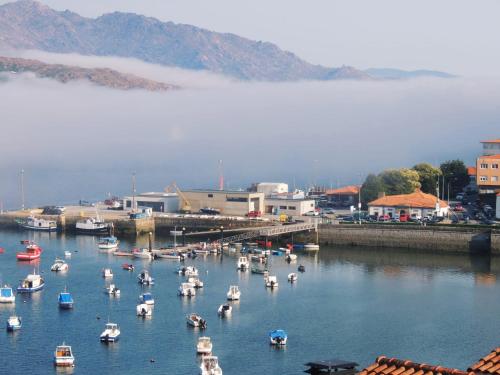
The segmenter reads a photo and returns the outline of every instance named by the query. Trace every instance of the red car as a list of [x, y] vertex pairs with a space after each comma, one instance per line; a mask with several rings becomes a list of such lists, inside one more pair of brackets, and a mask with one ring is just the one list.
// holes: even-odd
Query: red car
[[261, 217], [261, 212], [259, 211], [252, 211], [248, 212], [246, 216], [250, 218], [254, 218]]

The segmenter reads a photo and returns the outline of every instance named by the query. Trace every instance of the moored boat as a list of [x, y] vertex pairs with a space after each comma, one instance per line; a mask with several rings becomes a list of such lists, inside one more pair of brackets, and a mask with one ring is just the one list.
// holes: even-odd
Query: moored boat
[[69, 265], [63, 260], [59, 258], [56, 258], [54, 263], [51, 267], [51, 271], [58, 272], [63, 272], [68, 270], [69, 269]]
[[210, 337], [208, 337], [202, 336], [204, 337], [199, 337], [197, 345], [197, 353], [199, 354], [208, 355], [212, 353], [212, 350], [213, 346]]
[[38, 274], [34, 271], [34, 273], [32, 274], [27, 275], [27, 276], [21, 283], [17, 288], [17, 292], [24, 293], [30, 293], [35, 292], [40, 290], [44, 287], [45, 283], [43, 278]]
[[201, 361], [200, 370], [200, 374], [203, 375], [222, 375], [223, 373], [218, 363], [218, 357], [214, 356], [204, 356]]
[[137, 304], [136, 310], [137, 316], [143, 317], [143, 318], [152, 316], [152, 306], [142, 303], [138, 305]]
[[297, 255], [295, 254], [291, 254], [291, 253], [286, 255], [285, 260], [290, 263], [291, 262], [295, 262], [297, 259]]
[[255, 274], [264, 274], [269, 271], [267, 270], [269, 269], [265, 268], [257, 267], [253, 266], [251, 269], [251, 272]]
[[74, 301], [72, 296], [69, 292], [65, 291], [60, 293], [58, 299], [59, 307], [62, 309], [69, 309], [73, 308]]
[[102, 274], [104, 278], [112, 278], [113, 276], [113, 272], [111, 268], [105, 268], [104, 270], [103, 268]]
[[143, 270], [139, 275], [138, 278], [138, 282], [143, 285], [153, 285], [154, 283], [154, 278], [150, 276], [149, 272], [147, 270]]
[[240, 270], [244, 271], [244, 270], [248, 269], [249, 265], [248, 258], [244, 256], [241, 257], [240, 256], [237, 262], [237, 269]]
[[265, 286], [272, 289], [276, 288], [279, 286], [278, 281], [276, 276], [268, 276], [265, 281]]
[[66, 258], [70, 258], [72, 254], [71, 253], [70, 251], [65, 251], [64, 254]]
[[118, 247], [119, 243], [118, 239], [116, 237], [112, 236], [108, 237], [106, 237], [102, 238], [98, 244], [98, 248], [101, 249], [113, 249]]
[[129, 264], [125, 263], [126, 264], [122, 264], [122, 269], [130, 271], [134, 271], [135, 268], [133, 264]]
[[232, 313], [232, 307], [231, 305], [226, 303], [219, 306], [218, 311], [218, 315], [222, 317], [226, 317], [231, 315]]
[[180, 296], [194, 297], [196, 295], [196, 291], [194, 285], [191, 283], [187, 282], [180, 284], [179, 290], [178, 292]]
[[105, 330], [101, 333], [100, 337], [100, 341], [103, 342], [109, 343], [110, 342], [117, 342], [121, 333], [118, 324], [114, 323], [107, 323], [105, 327]]
[[303, 249], [306, 251], [315, 251], [319, 250], [319, 246], [318, 244], [310, 243], [306, 243], [305, 245], [304, 243]]
[[42, 248], [41, 248], [33, 242], [29, 242], [26, 247], [25, 251], [17, 253], [16, 258], [20, 261], [30, 261], [35, 260], [40, 258], [42, 252]]
[[299, 265], [298, 267], [298, 271], [301, 272], [305, 272], [305, 266], [303, 265]]
[[149, 305], [154, 305], [155, 302], [152, 294], [150, 293], [144, 293], [140, 295], [140, 299], [141, 303]]
[[60, 367], [73, 367], [74, 365], [75, 359], [72, 350], [71, 346], [65, 345], [64, 343], [61, 345], [56, 347], [56, 349], [54, 355], [54, 362], [55, 366]]
[[136, 248], [132, 250], [132, 255], [133, 253], [134, 258], [145, 259], [151, 260], [153, 259], [153, 255], [149, 250], [148, 248]]
[[4, 286], [0, 288], [0, 303], [15, 303], [15, 298], [16, 298], [12, 288], [10, 286], [4, 285]]
[[33, 216], [30, 216], [24, 220], [19, 220], [17, 221], [20, 226], [26, 229], [32, 230], [52, 232], [57, 230], [57, 223], [53, 220], [49, 220], [41, 218], [37, 218]]
[[269, 336], [270, 344], [273, 345], [279, 346], [283, 346], [287, 344], [287, 334], [284, 330], [280, 329], [278, 329], [270, 332], [269, 331]]
[[110, 284], [108, 288], [107, 286], [105, 289], [105, 293], [111, 296], [118, 297], [116, 296], [120, 296], [120, 289], [115, 286], [117, 285], [113, 284]]
[[207, 328], [207, 324], [205, 320], [200, 316], [194, 313], [192, 313], [186, 316], [186, 320], [187, 324], [197, 328], [203, 329]]
[[187, 282], [193, 284], [194, 288], [199, 289], [199, 288], [203, 288], [204, 284], [198, 277], [192, 276], [190, 277], [188, 277]]
[[238, 286], [234, 285], [231, 285], [227, 294], [227, 299], [230, 300], [239, 300], [241, 295], [241, 293]]
[[193, 266], [186, 266], [186, 267], [179, 268], [177, 272], [181, 275], [190, 277], [191, 276], [198, 276], [198, 270]]
[[295, 273], [290, 273], [288, 276], [288, 281], [292, 283], [297, 281], [298, 277], [299, 276]]
[[78, 233], [87, 234], [99, 234], [108, 233], [110, 229], [110, 225], [99, 218], [95, 218], [91, 217], [84, 220], [76, 221], [75, 228]]
[[8, 331], [13, 331], [21, 329], [22, 325], [22, 321], [21, 318], [15, 315], [14, 316], [10, 316], [7, 321], [7, 325], [6, 327]]

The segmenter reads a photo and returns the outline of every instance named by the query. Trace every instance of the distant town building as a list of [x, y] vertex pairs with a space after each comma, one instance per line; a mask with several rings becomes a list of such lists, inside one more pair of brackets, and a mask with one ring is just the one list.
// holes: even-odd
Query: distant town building
[[315, 199], [309, 199], [297, 198], [290, 198], [286, 197], [265, 197], [265, 213], [268, 214], [279, 215], [283, 214], [291, 216], [299, 216], [311, 211], [315, 210]]
[[495, 140], [491, 140], [483, 141], [481, 142], [483, 146], [483, 155], [485, 156], [492, 155], [496, 155], [500, 154], [500, 139], [493, 139]]
[[498, 154], [494, 154], [484, 155], [477, 158], [476, 165], [476, 180], [480, 194], [494, 194], [500, 191], [500, 151]]
[[369, 214], [376, 216], [388, 215], [389, 217], [393, 217], [396, 215], [407, 215], [419, 218], [436, 215], [439, 216], [444, 216], [448, 214], [449, 209], [449, 205], [444, 201], [431, 194], [423, 193], [420, 189], [416, 189], [414, 193], [408, 194], [385, 196], [379, 198], [373, 201], [368, 203], [369, 210]]
[[264, 193], [243, 191], [213, 190], [196, 190], [182, 190], [182, 194], [191, 208], [191, 212], [198, 212], [203, 209], [213, 209], [218, 210], [221, 214], [225, 215], [244, 216], [250, 212], [255, 211], [264, 212]]
[[265, 196], [269, 196], [279, 194], [288, 193], [289, 186], [285, 183], [269, 182], [262, 182], [256, 184], [256, 189], [255, 191], [260, 193], [264, 193]]
[[[135, 196], [135, 210], [139, 207], [150, 207], [155, 212], [173, 213], [179, 211], [179, 198], [176, 193], [154, 192], [145, 192], [147, 193], [142, 193]], [[134, 197], [129, 196], [123, 197], [123, 204], [124, 210], [132, 209]]]
[[352, 205], [357, 206], [359, 198], [360, 187], [355, 185], [351, 185], [335, 189], [330, 189], [326, 191], [326, 195], [329, 201], [335, 204], [335, 205], [343, 207]]

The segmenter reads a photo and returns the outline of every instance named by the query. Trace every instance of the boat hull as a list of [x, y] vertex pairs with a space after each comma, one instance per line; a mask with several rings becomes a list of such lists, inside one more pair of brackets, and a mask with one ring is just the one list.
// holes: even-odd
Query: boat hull
[[117, 336], [109, 336], [105, 335], [107, 336], [101, 336], [100, 339], [101, 342], [110, 343], [116, 342], [119, 341], [119, 335]]
[[73, 367], [74, 365], [74, 359], [64, 359], [56, 358], [54, 361], [54, 365], [57, 367]]
[[19, 261], [30, 261], [34, 260], [39, 259], [41, 254], [31, 254], [23, 253], [19, 253], [16, 255], [16, 259]]
[[55, 227], [43, 227], [33, 226], [26, 224], [20, 224], [21, 227], [28, 230], [42, 231], [49, 232], [53, 232], [57, 231], [57, 226]]
[[60, 310], [61, 309], [72, 309], [73, 307], [73, 302], [69, 303], [59, 303]]
[[76, 233], [81, 234], [86, 234], [90, 235], [99, 234], [107, 234], [109, 233], [109, 229], [108, 227], [100, 228], [89, 229], [87, 228], [78, 228], [77, 226], [76, 231]]
[[0, 297], [0, 304], [11, 304], [15, 303], [15, 296], [11, 296], [13, 297]]
[[43, 283], [38, 286], [29, 288], [23, 287], [20, 286], [16, 289], [18, 293], [31, 293], [39, 291], [43, 289], [45, 284], [46, 283]]
[[9, 325], [8, 323], [7, 327], [7, 331], [13, 332], [14, 331], [20, 330], [21, 329], [21, 325]]

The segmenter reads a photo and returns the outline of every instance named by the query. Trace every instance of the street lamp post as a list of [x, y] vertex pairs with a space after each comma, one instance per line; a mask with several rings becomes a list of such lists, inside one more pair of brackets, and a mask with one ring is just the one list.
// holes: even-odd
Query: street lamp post
[[224, 234], [223, 229], [224, 231], [224, 226], [221, 225], [219, 229], [220, 229], [221, 237], [221, 253], [223, 249], [224, 238]]
[[184, 248], [185, 246], [185, 233], [186, 229], [184, 226], [182, 229], [182, 244]]

